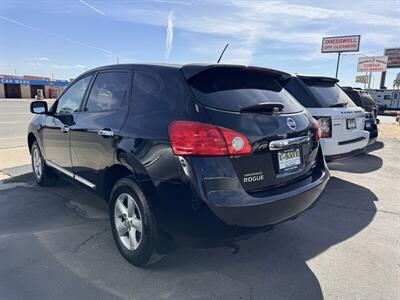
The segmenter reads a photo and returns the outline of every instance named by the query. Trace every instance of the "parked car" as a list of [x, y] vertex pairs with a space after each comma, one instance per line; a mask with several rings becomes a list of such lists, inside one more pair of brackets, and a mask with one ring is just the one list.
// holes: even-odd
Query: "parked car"
[[288, 79], [284, 87], [310, 112], [313, 117], [317, 119], [320, 125], [322, 137], [321, 142], [324, 155], [327, 160], [335, 159], [361, 152], [367, 145], [369, 141], [369, 132], [365, 130], [365, 122], [366, 114], [362, 108], [356, 106], [353, 102], [338, 85], [338, 80], [334, 78], [317, 76], [299, 75], [295, 75]]
[[378, 115], [378, 106], [374, 101], [370, 94], [366, 91], [363, 90], [359, 88], [345, 87], [341, 87], [357, 106], [361, 107], [367, 112], [371, 112], [376, 119]]
[[365, 130], [369, 132], [370, 134], [368, 145], [370, 145], [376, 142], [378, 135], [378, 130], [377, 126], [379, 123], [379, 119], [377, 118], [378, 112], [378, 106], [374, 101], [369, 93], [365, 91], [358, 88], [346, 87], [341, 87], [357, 106], [361, 107], [367, 112], [366, 117], [365, 126]]
[[204, 247], [231, 245], [235, 240], [271, 229], [273, 225], [295, 217], [313, 204], [324, 189], [329, 175], [320, 147], [320, 132], [318, 124], [280, 84], [289, 74], [263, 68], [227, 65], [138, 65], [106, 66], [89, 71], [81, 75], [68, 86], [49, 110], [43, 101], [32, 102], [31, 111], [37, 114], [29, 126], [28, 141], [36, 183], [43, 186], [52, 184], [58, 174], [102, 196], [108, 202], [112, 232], [119, 251], [132, 265], [141, 266], [154, 262], [177, 245]]
[[365, 128], [365, 130], [369, 132], [370, 136], [369, 135], [369, 140], [368, 145], [370, 145], [376, 142], [378, 135], [378, 126], [377, 126], [379, 123], [377, 118], [376, 120], [374, 116], [372, 113], [368, 112], [366, 115]]

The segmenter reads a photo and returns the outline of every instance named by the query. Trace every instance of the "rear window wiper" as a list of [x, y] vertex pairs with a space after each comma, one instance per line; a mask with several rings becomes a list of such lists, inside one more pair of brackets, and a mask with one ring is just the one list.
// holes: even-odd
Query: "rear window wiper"
[[338, 103], [328, 106], [333, 108], [336, 107], [346, 107], [348, 103], [349, 102], [341, 102], [343, 103]]
[[272, 102], [263, 102], [258, 104], [242, 107], [239, 112], [254, 113], [277, 113], [282, 112], [283, 108], [284, 110], [284, 105], [280, 103]]

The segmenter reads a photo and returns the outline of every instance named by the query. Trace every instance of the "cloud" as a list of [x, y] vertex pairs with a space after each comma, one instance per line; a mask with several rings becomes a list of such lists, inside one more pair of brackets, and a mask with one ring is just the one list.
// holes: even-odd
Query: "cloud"
[[111, 51], [104, 48], [102, 48], [94, 46], [75, 40], [69, 38], [61, 35], [46, 31], [37, 28], [9, 18], [0, 15], [0, 19], [2, 19], [6, 21], [23, 27], [44, 34], [55, 37], [70, 43], [73, 44], [88, 48], [100, 51], [108, 54], [112, 54], [112, 52]]
[[86, 69], [87, 67], [87, 66], [79, 64], [73, 65], [58, 65], [54, 64], [50, 66], [53, 68], [60, 69]]
[[102, 15], [106, 15], [106, 13], [90, 4], [83, 0], [79, 0], [79, 2], [85, 5], [96, 12]]
[[[261, 45], [263, 51], [269, 52], [274, 49], [297, 51], [305, 55], [304, 60], [313, 60], [322, 54], [316, 52], [320, 47], [323, 36], [358, 34], [362, 34], [361, 45], [362, 52], [372, 49], [382, 48], [388, 45], [397, 44], [400, 29], [395, 12], [395, 3], [386, 5], [373, 2], [366, 2], [363, 6], [343, 0], [336, 0], [334, 4], [322, 1], [272, 1], [210, 0], [202, 2], [194, 2], [191, 7], [172, 0], [158, 0], [163, 4], [154, 8], [154, 3], [144, 2], [137, 6], [128, 8], [120, 2], [115, 2], [108, 4], [107, 9], [109, 15], [120, 21], [130, 22], [160, 26], [164, 26], [164, 16], [173, 8], [179, 18], [172, 19], [171, 28], [180, 29], [182, 35], [189, 33], [186, 46], [195, 52], [204, 54], [200, 59], [217, 55], [224, 43], [229, 42], [230, 46], [223, 60], [241, 63], [251, 63], [255, 58], [264, 55], [260, 51]], [[166, 44], [166, 56], [169, 57], [168, 38]], [[218, 39], [214, 47], [209, 45], [214, 39]]]
[[50, 59], [46, 57], [34, 57], [33, 59], [37, 61], [49, 61]]
[[166, 32], [166, 43], [165, 56], [168, 60], [172, 49], [173, 41], [174, 22], [174, 11], [171, 11], [169, 14], [167, 23]]

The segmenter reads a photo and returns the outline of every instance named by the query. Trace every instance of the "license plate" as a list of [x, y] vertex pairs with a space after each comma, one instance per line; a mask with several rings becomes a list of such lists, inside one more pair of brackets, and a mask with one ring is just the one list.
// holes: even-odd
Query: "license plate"
[[296, 149], [292, 149], [278, 152], [279, 171], [280, 170], [286, 171], [290, 170], [295, 169], [301, 164], [301, 157], [300, 150], [301, 149], [297, 148]]
[[347, 124], [347, 129], [355, 129], [356, 127], [356, 120], [354, 119], [348, 119], [346, 120]]

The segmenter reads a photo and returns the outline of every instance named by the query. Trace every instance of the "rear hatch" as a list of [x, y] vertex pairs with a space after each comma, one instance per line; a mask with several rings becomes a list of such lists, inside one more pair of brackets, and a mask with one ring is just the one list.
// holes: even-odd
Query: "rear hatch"
[[365, 113], [362, 108], [357, 106], [350, 98], [337, 84], [338, 80], [334, 78], [307, 76], [298, 76], [292, 79], [285, 85], [289, 90], [297, 99], [301, 103], [306, 106], [309, 112], [320, 121], [322, 132], [322, 137], [332, 137], [341, 139], [345, 139], [349, 137], [354, 137], [360, 130], [364, 130], [365, 120]]
[[365, 113], [362, 108], [357, 106], [352, 100], [337, 84], [338, 80], [333, 78], [315, 77], [302, 76], [301, 79], [310, 92], [314, 99], [314, 100], [318, 105], [315, 107], [308, 107], [308, 109], [314, 117], [319, 118], [329, 117], [332, 119], [326, 123], [331, 127], [331, 136], [335, 138], [344, 139], [357, 135], [357, 132], [364, 130], [365, 122]]
[[255, 195], [259, 192], [263, 192], [294, 183], [311, 175], [312, 170], [316, 163], [318, 148], [316, 137], [317, 130], [310, 116], [287, 91], [283, 89], [281, 83], [290, 75], [277, 71], [261, 68], [238, 66], [217, 65], [205, 68], [197, 72], [190, 72], [183, 67], [183, 71], [190, 87], [198, 103], [202, 104], [206, 110], [212, 123], [217, 126], [230, 129], [245, 135], [249, 140], [253, 150], [250, 155], [230, 156], [229, 158], [244, 189], [249, 193]]

